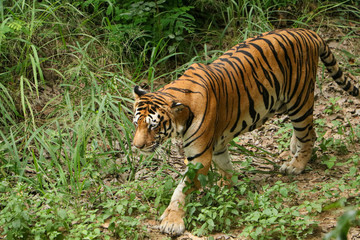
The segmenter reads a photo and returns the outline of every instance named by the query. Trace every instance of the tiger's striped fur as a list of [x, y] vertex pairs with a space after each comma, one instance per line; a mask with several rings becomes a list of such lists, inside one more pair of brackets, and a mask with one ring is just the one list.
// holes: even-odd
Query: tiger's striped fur
[[[135, 110], [134, 121], [137, 127], [133, 142], [134, 146], [146, 152], [151, 152], [166, 139], [172, 137], [182, 137], [183, 145], [188, 161], [199, 162], [204, 166], [198, 173], [207, 174], [212, 160], [224, 175], [230, 178], [232, 167], [226, 145], [235, 137], [242, 133], [258, 128], [276, 113], [286, 113], [291, 120], [294, 129], [290, 148], [293, 154], [292, 160], [281, 167], [281, 171], [292, 174], [297, 174], [301, 173], [310, 159], [313, 146], [316, 137], [313, 124], [314, 90], [319, 56], [323, 61], [331, 76], [339, 85], [352, 96], [359, 97], [359, 90], [344, 76], [328, 46], [315, 32], [303, 29], [288, 29], [268, 32], [247, 40], [233, 47], [211, 64], [207, 65], [198, 63], [191, 65], [187, 71], [178, 79], [153, 93], [147, 93], [138, 87], [134, 87], [135, 103]], [[184, 213], [182, 207], [184, 203], [185, 195], [182, 191], [185, 184], [182, 180], [174, 193], [169, 206], [162, 215], [161, 231], [176, 235], [181, 234], [185, 229], [183, 221]], [[198, 188], [199, 184], [195, 179], [195, 184]]]

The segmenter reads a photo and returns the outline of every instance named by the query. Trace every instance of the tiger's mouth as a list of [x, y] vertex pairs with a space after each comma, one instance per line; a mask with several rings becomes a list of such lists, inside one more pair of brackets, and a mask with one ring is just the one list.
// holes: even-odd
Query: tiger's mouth
[[139, 150], [143, 153], [145, 154], [149, 154], [154, 153], [159, 146], [160, 144], [156, 142], [156, 143], [153, 144], [144, 148], [136, 148]]

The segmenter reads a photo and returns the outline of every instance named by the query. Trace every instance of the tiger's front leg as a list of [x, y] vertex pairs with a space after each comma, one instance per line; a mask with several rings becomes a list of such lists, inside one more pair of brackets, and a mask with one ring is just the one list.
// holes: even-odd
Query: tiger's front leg
[[161, 216], [160, 218], [161, 222], [160, 227], [160, 231], [174, 236], [180, 235], [185, 231], [185, 227], [183, 218], [185, 217], [185, 212], [184, 207], [185, 203], [185, 199], [187, 195], [196, 189], [200, 188], [201, 185], [197, 177], [199, 173], [200, 174], [207, 175], [209, 169], [211, 164], [211, 151], [204, 153], [201, 158], [197, 158], [192, 161], [193, 165], [199, 162], [204, 166], [198, 172], [194, 180], [194, 185], [195, 187], [185, 192], [183, 191], [186, 185], [186, 181], [191, 181], [187, 177], [180, 182], [176, 188], [173, 194], [169, 205]]
[[186, 194], [182, 192], [185, 186], [186, 186], [185, 181], [183, 178], [175, 190], [173, 194], [169, 205], [161, 216], [160, 218], [161, 222], [160, 228], [161, 232], [167, 233], [173, 235], [178, 235], [182, 234], [185, 230], [185, 227], [183, 219], [185, 215], [185, 212], [183, 208], [185, 204], [185, 202]]

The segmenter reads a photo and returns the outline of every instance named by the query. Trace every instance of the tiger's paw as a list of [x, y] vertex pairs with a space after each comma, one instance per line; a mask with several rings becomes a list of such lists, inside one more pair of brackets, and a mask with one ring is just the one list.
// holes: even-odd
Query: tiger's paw
[[282, 165], [280, 169], [279, 168], [280, 172], [282, 172], [288, 174], [294, 174], [298, 175], [298, 174], [302, 173], [305, 168], [305, 166], [301, 166], [299, 163], [296, 167], [296, 165], [292, 163], [292, 161], [290, 162], [286, 162]]
[[160, 230], [162, 233], [166, 233], [171, 235], [174, 236], [180, 235], [185, 231], [185, 227], [183, 219], [184, 214], [184, 210], [180, 209], [174, 210], [167, 208], [164, 212], [160, 218], [161, 222], [160, 226]]

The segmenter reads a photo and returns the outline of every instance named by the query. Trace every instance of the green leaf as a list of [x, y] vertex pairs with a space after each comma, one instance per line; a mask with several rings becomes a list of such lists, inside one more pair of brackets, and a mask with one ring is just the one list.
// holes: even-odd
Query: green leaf
[[226, 218], [225, 220], [225, 224], [228, 226], [230, 226], [232, 222], [229, 218]]
[[355, 175], [357, 172], [358, 168], [354, 166], [350, 167], [350, 172], [348, 173], [352, 176], [356, 176]]
[[284, 197], [288, 197], [288, 189], [284, 187], [281, 187], [279, 191], [282, 196]]
[[250, 216], [250, 220], [253, 221], [257, 222], [260, 218], [261, 215], [260, 212], [256, 211], [251, 215]]
[[200, 182], [202, 187], [205, 187], [207, 185], [208, 181], [208, 180], [207, 176], [203, 175], [204, 174], [200, 174], [198, 175], [198, 179]]
[[272, 215], [272, 211], [269, 209], [264, 209], [263, 212], [263, 214], [270, 216]]
[[116, 211], [120, 214], [123, 214], [124, 210], [124, 206], [123, 205], [119, 205], [116, 207]]
[[59, 217], [64, 220], [65, 219], [67, 218], [67, 211], [65, 209], [61, 209], [61, 207], [57, 212]]
[[327, 240], [329, 240], [335, 237], [338, 240], [348, 239], [347, 238], [347, 234], [351, 225], [351, 222], [355, 220], [360, 214], [360, 211], [358, 210], [350, 210], [346, 212], [341, 216], [339, 217], [336, 228], [326, 235], [324, 239]]
[[207, 222], [209, 231], [213, 231], [215, 227], [215, 224], [213, 220], [212, 219], [209, 219], [205, 222]]
[[238, 216], [239, 215], [239, 211], [235, 209], [231, 209], [230, 213], [231, 212], [233, 214]]
[[20, 219], [16, 219], [16, 220], [12, 222], [12, 226], [16, 229], [19, 229], [21, 226], [21, 220]]
[[133, 201], [135, 199], [136, 195], [134, 192], [130, 194], [130, 201]]
[[257, 236], [258, 236], [263, 232], [263, 228], [261, 227], [256, 228], [256, 232], [255, 230]]
[[320, 204], [315, 203], [314, 202], [313, 207], [316, 211], [320, 213], [322, 210], [322, 205]]
[[171, 190], [173, 187], [173, 180], [172, 179], [168, 179], [164, 184], [164, 189], [169, 190]]

